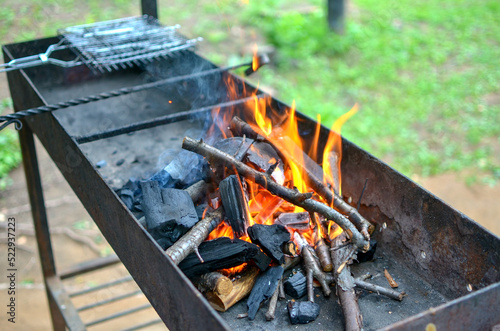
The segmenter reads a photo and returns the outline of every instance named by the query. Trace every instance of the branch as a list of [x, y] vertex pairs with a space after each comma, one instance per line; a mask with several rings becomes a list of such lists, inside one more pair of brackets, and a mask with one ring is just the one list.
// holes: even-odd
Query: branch
[[331, 220], [338, 224], [344, 231], [348, 232], [354, 245], [362, 251], [367, 251], [369, 248], [369, 242], [361, 234], [352, 223], [341, 214], [328, 206], [320, 202], [307, 197], [307, 194], [301, 193], [292, 189], [287, 188], [275, 182], [270, 176], [265, 173], [260, 172], [239, 161], [235, 160], [232, 156], [204, 143], [203, 141], [197, 141], [186, 136], [181, 147], [185, 149], [199, 154], [207, 158], [210, 163], [222, 163], [229, 167], [233, 167], [237, 170], [239, 174], [251, 180], [265, 188], [271, 193], [278, 196], [295, 205], [301, 207], [309, 212], [316, 212], [324, 216], [326, 219]]
[[198, 246], [207, 238], [211, 231], [217, 227], [221, 223], [223, 210], [222, 208], [218, 208], [218, 209], [206, 215], [205, 218], [192, 227], [189, 231], [170, 247], [166, 250], [166, 254], [171, 258], [173, 262], [177, 265], [194, 251], [199, 257]]
[[[358, 210], [348, 204], [339, 196], [325, 185], [319, 177], [319, 173], [323, 173], [321, 167], [297, 146], [293, 150], [293, 154], [279, 148], [268, 139], [265, 138], [257, 132], [247, 123], [238, 117], [234, 117], [231, 121], [230, 126], [231, 131], [236, 135], [244, 135], [252, 139], [264, 141], [272, 146], [278, 153], [282, 159], [288, 160], [296, 164], [300, 169], [303, 174], [308, 185], [323, 198], [330, 206], [333, 201], [333, 206], [335, 207], [348, 217], [351, 221], [360, 231], [368, 241], [370, 238], [370, 233], [373, 233], [375, 227], [359, 214]], [[303, 162], [299, 162], [295, 154], [302, 155]]]
[[[334, 277], [336, 281], [337, 292], [345, 319], [345, 328], [347, 331], [356, 330], [360, 330], [363, 328], [362, 319], [354, 289], [354, 280], [351, 275], [349, 266], [345, 265], [342, 269], [341, 267], [346, 259], [352, 252], [346, 247], [340, 249], [332, 250], [331, 255], [335, 270], [341, 269], [340, 273], [335, 272]], [[346, 238], [344, 232], [332, 240], [332, 248], [342, 245], [342, 241]]]

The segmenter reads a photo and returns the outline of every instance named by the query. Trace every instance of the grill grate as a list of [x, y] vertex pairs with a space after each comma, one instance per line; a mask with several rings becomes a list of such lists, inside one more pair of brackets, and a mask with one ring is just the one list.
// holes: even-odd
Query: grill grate
[[[162, 26], [155, 18], [146, 15], [139, 17], [132, 17], [83, 25], [75, 26], [59, 30], [60, 40], [57, 44], [49, 46], [45, 53], [12, 60], [4, 65], [0, 65], [0, 72], [27, 68], [45, 64], [52, 64], [64, 67], [71, 67], [84, 64], [94, 71], [103, 73], [143, 64], [151, 62], [156, 59], [170, 57], [184, 50], [192, 49], [201, 38], [188, 39], [178, 33], [179, 25], [169, 26]], [[71, 48], [78, 56], [72, 61], [65, 61], [50, 57], [54, 52]]]

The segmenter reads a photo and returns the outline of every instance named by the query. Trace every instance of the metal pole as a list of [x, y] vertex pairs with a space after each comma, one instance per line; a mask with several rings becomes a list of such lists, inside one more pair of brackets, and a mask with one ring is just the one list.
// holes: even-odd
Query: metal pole
[[345, 8], [345, 0], [328, 0], [328, 22], [330, 29], [334, 31], [339, 34], [344, 34]]
[[158, 14], [157, 1], [155, 0], [141, 0], [141, 6], [142, 14], [144, 15], [148, 15], [158, 19]]

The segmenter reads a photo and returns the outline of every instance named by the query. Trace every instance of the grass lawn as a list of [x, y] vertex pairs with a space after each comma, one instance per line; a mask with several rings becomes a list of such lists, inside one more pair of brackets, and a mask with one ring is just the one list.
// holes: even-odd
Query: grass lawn
[[[203, 54], [221, 65], [240, 60], [242, 55], [233, 49], [225, 52], [226, 46], [239, 43], [234, 38], [236, 28], [259, 36], [259, 42], [274, 45], [274, 66], [261, 70], [259, 77], [262, 85], [273, 87], [277, 97], [289, 104], [295, 98], [298, 109], [314, 117], [321, 113], [323, 123], [329, 125], [357, 101], [362, 110], [342, 128], [344, 136], [407, 175], [431, 175], [449, 171], [472, 170], [470, 179], [492, 184], [500, 180], [500, 2], [493, 0], [474, 1], [466, 0], [389, 1], [353, 0], [349, 3], [345, 35], [339, 36], [327, 31], [325, 14], [326, 0], [249, 0], [247, 4], [241, 0], [191, 1], [160, 1], [160, 20], [166, 24], [180, 23], [188, 36], [201, 35], [208, 46]], [[122, 0], [77, 2], [73, 0], [31, 0], [20, 3], [6, 0], [7, 5], [0, 9], [0, 40], [4, 43], [51, 35], [60, 27], [139, 14], [139, 5]]]

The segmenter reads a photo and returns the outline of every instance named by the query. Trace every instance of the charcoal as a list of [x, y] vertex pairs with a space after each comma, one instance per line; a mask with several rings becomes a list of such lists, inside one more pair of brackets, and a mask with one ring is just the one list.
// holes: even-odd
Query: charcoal
[[185, 188], [195, 183], [200, 180], [204, 180], [207, 178], [208, 164], [206, 160], [202, 156], [185, 150], [181, 150], [170, 163], [161, 170], [152, 176], [150, 180], [159, 181], [161, 188]]
[[262, 252], [258, 246], [248, 242], [238, 239], [232, 239], [225, 237], [221, 237], [210, 241], [206, 241], [200, 244], [198, 250], [205, 263], [201, 263], [197, 255], [193, 253], [187, 256], [179, 265], [180, 268], [189, 279], [213, 271], [234, 267], [242, 264], [246, 262], [254, 262], [261, 270], [265, 270], [271, 262], [270, 258]]
[[150, 181], [146, 182], [142, 182], [141, 186], [143, 194], [143, 200], [142, 205], [145, 213], [147, 230], [164, 250], [172, 245], [193, 226], [198, 222], [198, 216], [193, 203], [188, 193], [182, 190], [172, 189], [161, 189], [157, 181]]
[[249, 297], [247, 301], [248, 313], [248, 319], [252, 321], [255, 317], [257, 312], [260, 307], [261, 303], [271, 297], [275, 291], [278, 285], [279, 280], [282, 278], [284, 270], [282, 266], [275, 266], [271, 267], [263, 273], [259, 275], [253, 287]]
[[290, 234], [287, 229], [283, 226], [278, 224], [268, 225], [256, 224], [248, 228], [248, 234], [252, 242], [260, 246], [265, 253], [276, 261], [280, 264], [284, 264], [284, 259], [283, 248], [284, 244], [288, 242], [291, 238]]
[[364, 262], [371, 261], [373, 260], [377, 245], [377, 241], [373, 239], [370, 239], [370, 248], [367, 252], [363, 252], [359, 251], [357, 254], [357, 258], [353, 261], [360, 263]]
[[308, 212], [302, 212], [300, 213], [283, 213], [279, 215], [276, 221], [277, 224], [280, 224], [288, 228], [291, 228], [299, 230], [305, 230], [309, 228], [310, 217]]
[[195, 207], [196, 209], [197, 214], [199, 219], [201, 220], [205, 212], [205, 211], [209, 205], [207, 204], [209, 203], [204, 203], [200, 204]]
[[284, 283], [284, 288], [286, 293], [295, 299], [298, 299], [304, 296], [307, 292], [307, 282], [306, 278], [302, 272], [297, 272], [297, 273], [287, 279]]
[[214, 145], [214, 147], [227, 153], [231, 155], [236, 159], [240, 161], [243, 160], [244, 157], [253, 143], [255, 143], [253, 139], [238, 137], [229, 138], [217, 141]]
[[308, 301], [291, 301], [287, 304], [291, 324], [306, 324], [310, 322], [315, 320], [319, 316], [320, 310], [320, 306], [316, 303]]
[[274, 171], [272, 175], [276, 181], [280, 182], [284, 182], [284, 169], [282, 161], [275, 150], [270, 144], [263, 142], [255, 142], [250, 148], [247, 153], [246, 157], [247, 161], [253, 164], [262, 170], [266, 171], [278, 161], [279, 161], [277, 168], [281, 171]]
[[246, 234], [250, 216], [249, 217], [248, 205], [243, 190], [241, 181], [237, 175], [231, 175], [220, 182], [219, 187], [222, 202], [227, 218], [236, 237], [240, 237]]
[[142, 207], [140, 206], [142, 197], [142, 191], [138, 181], [134, 179], [131, 179], [120, 189], [115, 190], [116, 194], [117, 194], [128, 209], [134, 212], [138, 212], [142, 211]]

